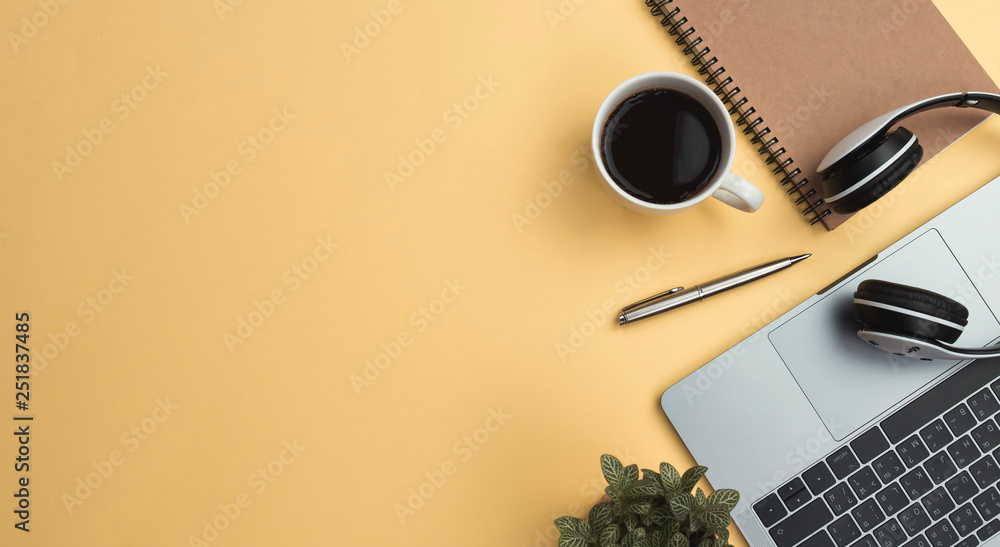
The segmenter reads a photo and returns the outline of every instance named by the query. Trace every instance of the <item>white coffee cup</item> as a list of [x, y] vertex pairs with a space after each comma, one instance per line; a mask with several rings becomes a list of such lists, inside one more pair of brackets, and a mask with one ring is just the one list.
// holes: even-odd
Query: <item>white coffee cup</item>
[[[669, 72], [648, 72], [634, 77], [622, 83], [607, 96], [597, 113], [593, 128], [592, 145], [595, 161], [604, 179], [604, 186], [615, 199], [627, 207], [638, 212], [656, 215], [667, 215], [687, 210], [711, 196], [741, 211], [753, 212], [760, 208], [764, 197], [759, 189], [747, 180], [731, 172], [735, 156], [736, 135], [732, 120], [725, 106], [712, 90], [704, 84], [686, 75]], [[661, 204], [645, 201], [628, 193], [613, 180], [602, 160], [602, 131], [609, 117], [616, 107], [626, 99], [638, 92], [656, 88], [665, 88], [680, 91], [695, 99], [708, 110], [720, 131], [721, 139], [721, 162], [712, 179], [704, 189], [688, 199], [679, 203]]]

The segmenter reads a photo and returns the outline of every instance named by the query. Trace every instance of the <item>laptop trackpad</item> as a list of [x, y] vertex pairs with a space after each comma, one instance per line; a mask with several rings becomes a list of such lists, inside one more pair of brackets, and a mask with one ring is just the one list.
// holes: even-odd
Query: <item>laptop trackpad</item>
[[969, 324], [955, 345], [962, 347], [986, 346], [1000, 334], [1000, 325], [936, 229], [930, 231], [878, 262], [771, 332], [768, 338], [827, 428], [838, 442], [958, 363], [954, 361], [926, 361], [893, 355], [868, 346], [857, 335], [858, 325], [853, 310], [853, 294], [862, 279], [880, 279], [927, 289], [959, 301], [970, 309]]

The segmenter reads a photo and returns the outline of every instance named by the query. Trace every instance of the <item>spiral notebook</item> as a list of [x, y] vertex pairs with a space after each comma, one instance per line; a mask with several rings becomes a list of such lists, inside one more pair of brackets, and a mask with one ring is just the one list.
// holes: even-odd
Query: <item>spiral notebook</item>
[[[998, 88], [931, 1], [849, 0], [824, 2], [727, 0], [646, 0], [647, 5], [722, 99], [769, 164], [812, 225], [819, 222], [833, 230], [851, 216], [833, 213], [822, 201], [816, 166], [834, 144], [864, 122], [897, 107], [940, 94], [958, 91], [998, 92]], [[903, 121], [905, 126], [919, 137], [927, 161], [989, 116], [980, 110], [950, 108], [931, 111]]]

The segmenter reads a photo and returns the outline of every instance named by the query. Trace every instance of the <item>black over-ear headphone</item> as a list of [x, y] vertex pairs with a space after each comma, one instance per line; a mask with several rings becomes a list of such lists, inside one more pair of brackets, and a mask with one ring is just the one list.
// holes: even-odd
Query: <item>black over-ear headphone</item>
[[943, 95], [917, 102], [894, 110], [870, 121], [854, 131], [838, 143], [821, 162], [817, 169], [822, 178], [822, 189], [825, 203], [834, 211], [843, 214], [856, 212], [876, 201], [900, 183], [919, 164], [923, 151], [915, 136], [903, 127], [898, 127], [895, 131], [889, 132], [891, 127], [908, 116], [936, 108], [947, 107], [978, 108], [1000, 115], [1000, 95], [981, 92], [968, 92]]
[[930, 291], [880, 280], [866, 280], [860, 283], [854, 295], [855, 310], [861, 325], [858, 335], [871, 345], [894, 354], [926, 360], [937, 359], [955, 360], [974, 359], [1000, 356], [1000, 346], [977, 349], [950, 346], [958, 339], [968, 321], [969, 310], [959, 302]]

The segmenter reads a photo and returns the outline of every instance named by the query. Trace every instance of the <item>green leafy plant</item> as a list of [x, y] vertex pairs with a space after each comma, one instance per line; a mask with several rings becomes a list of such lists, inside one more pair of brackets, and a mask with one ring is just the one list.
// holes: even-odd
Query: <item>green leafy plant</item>
[[738, 492], [731, 489], [716, 490], [707, 497], [699, 487], [693, 495], [692, 490], [707, 471], [707, 467], [695, 466], [682, 475], [669, 463], [661, 463], [658, 472], [643, 468], [641, 480], [637, 465], [624, 466], [613, 455], [602, 455], [601, 467], [608, 486], [605, 490], [608, 499], [602, 499], [591, 509], [587, 521], [566, 515], [555, 520], [555, 524], [561, 535], [559, 541], [559, 547], [728, 547], [730, 513], [739, 500]]

